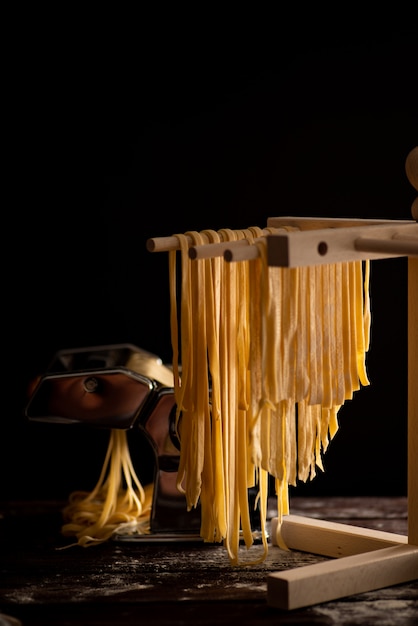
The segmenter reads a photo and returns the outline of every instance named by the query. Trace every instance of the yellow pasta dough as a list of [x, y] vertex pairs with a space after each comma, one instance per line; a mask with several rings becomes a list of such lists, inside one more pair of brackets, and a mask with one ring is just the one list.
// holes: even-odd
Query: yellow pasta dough
[[[178, 427], [181, 441], [181, 455], [178, 488], [184, 491], [189, 509], [200, 503], [202, 512], [201, 535], [206, 542], [224, 541], [232, 564], [243, 563], [240, 542], [249, 548], [254, 539], [249, 508], [249, 488], [258, 488], [264, 551], [256, 562], [266, 556], [265, 527], [269, 474], [275, 478], [279, 519], [288, 512], [288, 486], [314, 478], [317, 467], [323, 470], [322, 455], [338, 428], [337, 414], [340, 407], [360, 386], [369, 384], [365, 366], [365, 354], [368, 348], [370, 313], [368, 289], [369, 275], [368, 263], [355, 262], [295, 268], [268, 267], [265, 240], [260, 229], [254, 227], [244, 231], [229, 230], [193, 232], [177, 235], [181, 260], [181, 281], [180, 298], [175, 284], [177, 251], [170, 251], [171, 329], [174, 371], [183, 373], [175, 377]], [[219, 257], [190, 260], [188, 247], [206, 242], [235, 241], [244, 238], [259, 248], [256, 260], [228, 263]]]
[[[170, 325], [171, 333], [173, 382], [176, 405], [176, 427], [181, 446], [176, 488], [185, 495], [188, 510], [201, 506], [201, 537], [207, 542], [223, 542], [232, 565], [253, 564], [264, 560], [268, 551], [266, 527], [269, 477], [273, 477], [277, 500], [278, 529], [277, 544], [286, 548], [280, 536], [280, 520], [289, 512], [288, 487], [315, 477], [317, 467], [323, 471], [322, 456], [338, 429], [338, 410], [361, 386], [369, 384], [365, 362], [370, 336], [369, 261], [291, 268], [268, 266], [266, 238], [259, 227], [244, 230], [194, 231], [174, 235], [178, 243], [177, 250], [169, 251]], [[74, 492], [65, 511], [64, 534], [75, 536], [79, 545], [87, 546], [107, 540], [117, 531], [149, 533], [153, 485], [143, 488], [135, 473], [131, 460], [125, 431], [111, 430], [108, 450], [99, 481], [91, 493]], [[229, 263], [219, 256], [191, 260], [189, 246], [243, 240], [258, 249], [255, 259]], [[247, 557], [242, 545], [248, 550], [254, 543], [255, 534], [250, 507], [250, 490], [256, 490], [260, 522], [261, 549]]]
[[152, 483], [143, 488], [137, 476], [131, 460], [127, 439], [127, 434], [125, 430], [111, 429], [108, 448], [100, 477], [94, 489], [90, 492], [79, 491], [71, 493], [69, 501], [63, 512], [65, 522], [62, 528], [62, 533], [66, 536], [76, 536], [78, 545], [85, 547], [107, 541], [115, 532], [136, 533], [145, 534], [150, 532], [150, 518], [152, 502], [153, 488]]

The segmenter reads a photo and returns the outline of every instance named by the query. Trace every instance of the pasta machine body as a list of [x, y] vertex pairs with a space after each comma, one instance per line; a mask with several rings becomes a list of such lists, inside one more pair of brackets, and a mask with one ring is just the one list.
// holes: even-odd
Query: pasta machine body
[[[118, 344], [58, 351], [46, 371], [38, 380], [30, 394], [25, 410], [26, 418], [33, 421], [68, 424], [83, 424], [99, 428], [131, 430], [139, 429], [152, 448], [154, 460], [154, 479], [153, 500], [149, 535], [115, 535], [116, 539], [127, 541], [142, 540], [200, 540], [200, 507], [187, 511], [185, 496], [177, 488], [180, 447], [176, 426], [176, 409], [172, 372], [158, 357], [131, 344]], [[130, 450], [133, 458], [136, 451]]]

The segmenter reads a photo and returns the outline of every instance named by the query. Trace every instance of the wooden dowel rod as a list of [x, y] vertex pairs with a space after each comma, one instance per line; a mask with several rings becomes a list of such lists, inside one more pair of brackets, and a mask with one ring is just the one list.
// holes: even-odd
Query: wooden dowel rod
[[224, 251], [224, 260], [228, 262], [242, 261], [253, 260], [259, 257], [259, 250], [257, 246], [253, 244], [253, 245], [237, 247], [230, 247]]
[[[215, 243], [211, 243], [200, 245], [193, 245], [193, 239], [187, 235], [187, 239], [190, 246], [189, 255], [190, 259], [205, 259], [223, 255], [225, 250], [231, 246], [240, 245], [249, 243], [247, 239], [240, 239], [236, 241], [231, 241]], [[148, 239], [146, 243], [147, 250], [151, 252], [161, 252], [175, 250], [179, 250], [179, 243], [177, 237], [173, 236], [157, 237]], [[278, 234], [281, 232], [287, 232], [287, 228], [278, 228], [270, 227], [262, 230], [263, 235], [274, 234]]]
[[[168, 236], [166, 237], [160, 237], [152, 238], [148, 239], [146, 243], [146, 247], [149, 252], [163, 252], [168, 251], [175, 250], [179, 249], [179, 242], [176, 236]], [[192, 238], [188, 236], [187, 238], [190, 246], [193, 242]]]
[[368, 252], [373, 252], [395, 254], [413, 256], [418, 255], [418, 239], [413, 237], [403, 237], [399, 236], [391, 239], [386, 239], [368, 238], [360, 237], [355, 240], [354, 245], [356, 250]]
[[397, 234], [393, 235], [392, 239], [411, 240], [417, 242], [418, 240], [418, 229], [417, 227], [417, 232], [414, 236], [414, 234], [410, 235], [402, 233], [403, 234]]
[[[228, 241], [217, 243], [213, 243], [196, 246], [192, 246], [189, 250], [189, 257], [192, 259], [204, 259], [213, 258], [217, 256], [224, 256], [225, 260], [229, 261], [238, 260], [248, 260], [249, 257], [253, 258], [254, 251], [245, 251], [241, 259], [239, 252], [235, 253], [239, 256], [236, 259], [234, 250], [236, 250], [242, 246], [246, 247], [252, 244], [253, 242], [247, 239], [240, 239], [235, 241]], [[263, 236], [271, 234], [279, 234], [289, 232], [284, 228], [270, 228], [262, 230]], [[254, 242], [260, 241], [262, 237], [254, 238]]]
[[233, 242], [228, 241], [224, 242], [204, 244], [195, 246], [191, 246], [189, 249], [189, 258], [194, 260], [195, 259], [205, 259], [223, 256], [225, 251], [231, 246], [231, 242], [235, 246], [248, 245], [249, 241], [245, 239], [242, 239], [237, 241]]

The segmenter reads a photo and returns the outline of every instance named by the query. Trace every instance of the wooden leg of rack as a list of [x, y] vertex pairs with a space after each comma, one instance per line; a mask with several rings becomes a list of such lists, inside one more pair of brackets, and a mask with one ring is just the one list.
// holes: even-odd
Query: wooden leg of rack
[[[347, 524], [332, 522], [296, 515], [288, 515], [283, 518], [281, 529], [281, 537], [286, 546], [291, 549], [329, 557], [338, 558], [354, 555], [400, 544], [407, 544], [407, 536], [354, 526]], [[276, 538], [277, 518], [273, 518], [271, 522], [271, 530], [270, 534], [273, 545], [278, 545]]]
[[409, 257], [408, 262], [408, 539], [409, 543], [418, 546], [418, 386], [417, 382], [418, 378], [418, 258]]
[[341, 558], [270, 574], [267, 583], [267, 602], [270, 606], [286, 610], [291, 610], [337, 599], [418, 579], [418, 547], [407, 544], [402, 544], [365, 553]]

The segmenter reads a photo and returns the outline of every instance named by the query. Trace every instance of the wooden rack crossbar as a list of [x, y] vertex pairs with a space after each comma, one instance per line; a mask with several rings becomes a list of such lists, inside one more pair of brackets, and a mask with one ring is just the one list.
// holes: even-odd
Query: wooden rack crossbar
[[[360, 220], [288, 217], [288, 218], [268, 218], [268, 228], [263, 230], [263, 237], [254, 239], [255, 243], [264, 237], [267, 242], [268, 262], [271, 266], [294, 267], [305, 265], [321, 264], [368, 259], [373, 260], [391, 257], [406, 256], [418, 256], [418, 225], [417, 221], [397, 220]], [[199, 245], [195, 245], [189, 236], [189, 255], [191, 259], [204, 259], [222, 256], [229, 262], [256, 259], [259, 255], [259, 249], [246, 239]], [[178, 239], [174, 236], [169, 237], [152, 238], [147, 241], [147, 249], [152, 252], [180, 249]], [[288, 227], [294, 229], [289, 232]]]
[[[360, 220], [286, 217], [270, 217], [266, 231], [268, 264], [272, 266], [291, 267], [367, 259], [372, 260], [408, 256], [408, 522], [408, 537], [308, 518], [290, 515], [284, 517], [281, 530], [283, 538], [290, 549], [300, 550], [334, 558], [314, 564], [268, 575], [267, 602], [271, 606], [287, 610], [295, 609], [411, 581], [418, 579], [418, 386], [415, 378], [418, 367], [418, 222], [402, 220]], [[233, 245], [210, 248], [217, 244], [208, 244], [191, 254], [191, 258], [206, 258], [223, 254], [227, 261], [250, 260], [258, 256], [257, 245]], [[147, 248], [151, 251], [178, 249], [177, 238], [160, 238], [147, 241]], [[283, 229], [290, 227], [297, 230], [271, 235], [271, 228]], [[278, 521], [276, 517], [272, 522], [273, 530]], [[272, 532], [273, 543], [276, 535]]]
[[[279, 235], [273, 234], [267, 238], [267, 246], [268, 264], [272, 266], [293, 267], [369, 259], [373, 260], [403, 256], [418, 256], [418, 222], [406, 220], [383, 224], [369, 223], [362, 226], [357, 223], [353, 225], [348, 223], [342, 227], [335, 226], [326, 228], [298, 230]], [[267, 223], [272, 226], [278, 226], [282, 219], [270, 218]], [[291, 223], [297, 223], [297, 219], [293, 218]]]
[[[343, 261], [374, 260], [392, 257], [407, 256], [418, 256], [418, 222], [404, 222], [402, 226], [384, 225], [353, 226], [345, 228], [333, 228], [314, 230], [298, 230], [290, 232], [272, 233], [266, 236], [268, 261], [269, 266], [293, 267], [334, 263]], [[251, 245], [241, 245], [245, 242], [240, 241], [227, 244], [222, 244], [224, 259], [229, 262], [251, 260], [259, 257], [259, 250], [257, 246]], [[209, 256], [209, 249], [212, 243], [198, 248], [207, 248], [205, 257]], [[204, 253], [197, 257], [191, 258], [204, 258]]]

